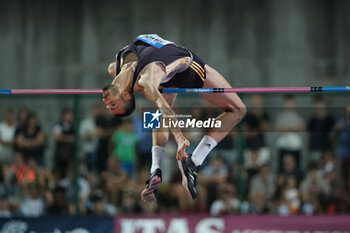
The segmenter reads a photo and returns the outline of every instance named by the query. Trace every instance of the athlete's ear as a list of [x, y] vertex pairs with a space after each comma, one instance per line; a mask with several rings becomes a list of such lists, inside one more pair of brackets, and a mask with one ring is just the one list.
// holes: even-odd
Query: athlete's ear
[[121, 95], [123, 99], [127, 99], [128, 100], [132, 98], [130, 97], [132, 97], [130, 93], [126, 91], [124, 91], [124, 93], [123, 91]]

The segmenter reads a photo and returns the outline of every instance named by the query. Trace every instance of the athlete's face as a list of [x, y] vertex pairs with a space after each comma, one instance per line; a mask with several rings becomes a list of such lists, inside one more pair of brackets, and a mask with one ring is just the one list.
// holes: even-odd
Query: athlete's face
[[106, 106], [107, 110], [112, 113], [112, 114], [117, 115], [125, 113], [125, 100], [121, 95], [117, 95], [114, 93], [113, 93], [114, 91], [109, 89], [103, 92], [103, 101]]

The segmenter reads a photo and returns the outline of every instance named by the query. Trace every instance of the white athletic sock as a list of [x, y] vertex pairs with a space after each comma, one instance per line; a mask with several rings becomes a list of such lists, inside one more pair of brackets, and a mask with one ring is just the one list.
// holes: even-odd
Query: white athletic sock
[[201, 165], [207, 156], [210, 152], [217, 144], [217, 142], [211, 137], [207, 135], [205, 135], [200, 142], [194, 151], [192, 155], [192, 160], [196, 166], [197, 166]]
[[157, 146], [153, 146], [152, 149], [152, 165], [150, 171], [152, 174], [157, 168], [161, 168], [161, 165], [162, 159], [165, 153], [165, 147]]

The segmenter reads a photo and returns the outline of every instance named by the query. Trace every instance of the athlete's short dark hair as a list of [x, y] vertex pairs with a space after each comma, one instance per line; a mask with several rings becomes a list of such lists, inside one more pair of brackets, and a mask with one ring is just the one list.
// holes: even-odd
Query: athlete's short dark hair
[[113, 90], [113, 93], [111, 94], [117, 94], [118, 90], [118, 89], [113, 86], [115, 85], [110, 84], [106, 86], [101, 90], [105, 91], [109, 90]]
[[110, 84], [106, 86], [101, 90], [106, 91], [114, 85]]

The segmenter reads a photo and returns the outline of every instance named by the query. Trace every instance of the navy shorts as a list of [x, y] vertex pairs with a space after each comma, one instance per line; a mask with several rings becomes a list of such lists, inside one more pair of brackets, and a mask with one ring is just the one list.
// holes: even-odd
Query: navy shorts
[[198, 56], [193, 53], [193, 60], [189, 67], [184, 71], [180, 73], [176, 73], [170, 80], [166, 82], [161, 84], [162, 87], [168, 87], [189, 88], [199, 88], [203, 87], [206, 76], [205, 67], [204, 69], [205, 64]]

